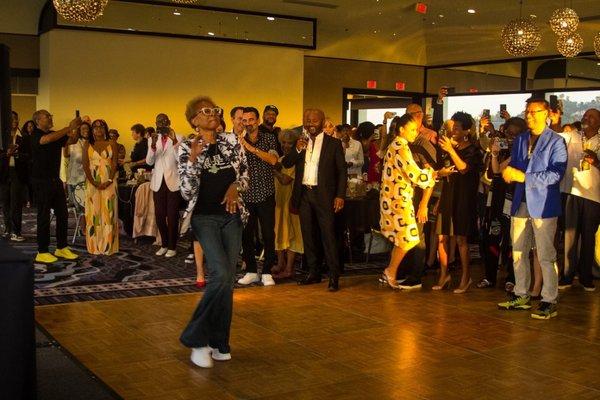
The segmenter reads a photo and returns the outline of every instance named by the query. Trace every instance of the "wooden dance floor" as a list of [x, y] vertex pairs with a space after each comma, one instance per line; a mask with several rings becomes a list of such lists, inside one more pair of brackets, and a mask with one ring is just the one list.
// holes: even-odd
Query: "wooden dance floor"
[[37, 320], [70, 352], [125, 399], [441, 399], [600, 399], [600, 292], [584, 293], [581, 286], [562, 292], [558, 318], [548, 321], [532, 320], [527, 312], [499, 311], [494, 304], [506, 298], [502, 290], [472, 289], [465, 295], [455, 295], [448, 291], [395, 292], [378, 286], [375, 276], [342, 278], [340, 293], [327, 293], [325, 283], [307, 288], [291, 284], [236, 290], [231, 344], [233, 361], [216, 364], [213, 369], [204, 370], [193, 366], [189, 360], [189, 350], [179, 345], [178, 336], [200, 298], [200, 294], [173, 295], [45, 306], [36, 308]]

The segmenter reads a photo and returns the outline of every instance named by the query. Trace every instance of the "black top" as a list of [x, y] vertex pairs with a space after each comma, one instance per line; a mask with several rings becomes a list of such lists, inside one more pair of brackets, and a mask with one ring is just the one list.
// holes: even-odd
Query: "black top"
[[[273, 166], [261, 159], [256, 155], [247, 151], [246, 154], [249, 170], [250, 184], [248, 190], [243, 193], [243, 197], [246, 202], [256, 203], [264, 201], [275, 193]], [[246, 136], [246, 139], [250, 145], [259, 149], [264, 152], [276, 152], [276, 143], [272, 134], [259, 131], [257, 142], [253, 144]]]
[[200, 178], [200, 184], [197, 202], [194, 209], [194, 214], [213, 215], [221, 215], [227, 213], [225, 204], [221, 204], [226, 193], [230, 185], [236, 181], [236, 173], [231, 163], [219, 152], [216, 144], [211, 144], [207, 150], [207, 156], [202, 166]]
[[56, 180], [60, 179], [60, 169], [62, 149], [68, 140], [66, 135], [58, 140], [44, 145], [40, 144], [41, 137], [54, 131], [46, 133], [38, 128], [36, 127], [31, 136], [31, 140], [32, 158], [33, 162], [31, 175], [32, 179], [43, 180]]
[[278, 137], [281, 130], [281, 129], [282, 128], [274, 126], [272, 130], [264, 124], [260, 124], [258, 129], [260, 133], [264, 133], [269, 135], [273, 137], [275, 144], [275, 148], [277, 152], [280, 157], [283, 156], [283, 153], [280, 142]]
[[[133, 149], [131, 153], [131, 161], [136, 162], [141, 160], [145, 160], [147, 155], [148, 149], [148, 141], [144, 139], [139, 142], [135, 144]], [[149, 170], [154, 167], [148, 165], [144, 163], [145, 164], [135, 166], [131, 168], [132, 172], [134, 174], [140, 169]]]
[[468, 165], [468, 171], [464, 174], [457, 172], [444, 179], [441, 194], [439, 211], [443, 220], [442, 234], [448, 234], [449, 223], [451, 222], [453, 227], [450, 231], [454, 232], [454, 234], [467, 236], [474, 232], [476, 222], [477, 196], [480, 174], [483, 167], [481, 152], [475, 145], [471, 144], [467, 147], [457, 151], [458, 156]]
[[[419, 134], [413, 143], [409, 144], [410, 149], [414, 160], [419, 167], [423, 169], [427, 163], [430, 168], [435, 168], [437, 164], [437, 153], [436, 149], [430, 141], [423, 135]], [[423, 196], [423, 190], [417, 186], [414, 188], [413, 203], [414, 207], [417, 208]]]

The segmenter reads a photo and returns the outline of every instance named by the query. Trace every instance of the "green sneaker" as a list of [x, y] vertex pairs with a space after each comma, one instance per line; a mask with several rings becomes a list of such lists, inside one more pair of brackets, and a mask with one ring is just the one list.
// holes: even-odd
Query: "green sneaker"
[[522, 296], [518, 296], [513, 293], [510, 293], [509, 301], [498, 303], [498, 307], [502, 309], [511, 310], [526, 310], [531, 309], [530, 300], [530, 296], [528, 295]]
[[557, 316], [557, 305], [554, 303], [540, 302], [538, 309], [531, 313], [531, 318], [543, 320], [547, 320]]

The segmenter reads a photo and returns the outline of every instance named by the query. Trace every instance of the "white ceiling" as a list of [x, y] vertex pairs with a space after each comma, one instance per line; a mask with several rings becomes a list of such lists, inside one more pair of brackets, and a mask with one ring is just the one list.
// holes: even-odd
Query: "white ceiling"
[[[481, 60], [509, 58], [500, 45], [500, 31], [505, 23], [519, 15], [519, 0], [426, 0], [429, 8], [426, 16], [414, 12], [415, 1], [399, 0], [306, 0], [305, 3], [319, 3], [329, 5], [329, 7], [294, 4], [283, 0], [203, 0], [202, 5], [318, 18], [318, 49], [306, 53], [313, 55], [410, 64], [431, 65]], [[1, 0], [3, 10], [0, 16], [0, 32], [26, 33], [33, 34], [37, 32], [38, 17], [45, 0]], [[566, 0], [524, 0], [523, 15], [535, 14], [544, 38], [535, 55], [557, 54], [554, 46], [555, 38], [546, 23], [554, 9], [564, 5]], [[570, 0], [566, 2], [584, 18], [600, 15], [600, 0]], [[584, 51], [593, 51], [593, 36], [600, 31], [600, 18], [580, 23], [579, 31], [585, 42]], [[473, 7], [477, 12], [471, 15], [465, 11]]]

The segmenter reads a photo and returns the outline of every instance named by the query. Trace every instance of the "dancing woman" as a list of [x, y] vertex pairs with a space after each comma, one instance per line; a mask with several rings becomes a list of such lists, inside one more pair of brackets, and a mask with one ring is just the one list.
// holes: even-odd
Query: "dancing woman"
[[183, 197], [194, 205], [189, 208], [194, 210], [191, 222], [193, 233], [203, 247], [208, 272], [206, 290], [189, 323], [181, 335], [180, 340], [186, 347], [192, 348], [191, 362], [206, 369], [212, 367], [212, 360], [226, 361], [231, 359], [229, 341], [233, 302], [233, 288], [237, 262], [241, 248], [243, 224], [247, 221], [248, 215], [239, 192], [246, 190], [248, 186], [248, 168], [245, 154], [235, 135], [215, 132], [219, 126], [222, 111], [209, 97], [197, 97], [189, 102], [186, 111], [186, 117], [190, 125], [199, 133], [194, 139], [182, 142], [178, 150], [179, 158], [178, 168], [181, 181], [181, 190]]
[[410, 114], [405, 114], [397, 120], [396, 131], [397, 135], [388, 147], [384, 163], [380, 198], [381, 216], [381, 233], [394, 244], [389, 264], [384, 271], [381, 280], [395, 290], [399, 287], [395, 279], [397, 270], [401, 262], [409, 250], [419, 243], [419, 238], [412, 197], [415, 185], [426, 189], [434, 186], [436, 178], [449, 175], [453, 172], [453, 168], [447, 168], [437, 171], [428, 168], [420, 169], [417, 165], [412, 156], [409, 146], [418, 136], [418, 127], [417, 123]]

